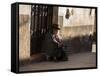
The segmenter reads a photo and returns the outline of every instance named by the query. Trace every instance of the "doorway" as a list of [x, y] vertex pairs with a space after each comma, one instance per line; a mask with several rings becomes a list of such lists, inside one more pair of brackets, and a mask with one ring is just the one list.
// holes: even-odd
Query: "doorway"
[[41, 49], [42, 42], [44, 38], [46, 33], [51, 26], [52, 24], [53, 9], [53, 6], [47, 5], [32, 5], [31, 8], [31, 19], [30, 34], [31, 37], [30, 38], [31, 43], [30, 41], [30, 55], [32, 56], [34, 54], [41, 53], [42, 52]]

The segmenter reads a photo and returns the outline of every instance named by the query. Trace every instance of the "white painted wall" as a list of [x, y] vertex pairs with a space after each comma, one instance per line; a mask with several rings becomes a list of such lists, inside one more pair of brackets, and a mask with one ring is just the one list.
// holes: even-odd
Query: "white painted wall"
[[[61, 27], [61, 31], [60, 32], [63, 36], [65, 38], [73, 37], [77, 36], [88, 35], [93, 34], [94, 30], [95, 22], [94, 23], [95, 19], [95, 9], [92, 9], [91, 16], [90, 13], [90, 9], [88, 8], [78, 8], [64, 7], [59, 7], [58, 18], [58, 23]], [[66, 19], [65, 17], [66, 13], [66, 9], [69, 9], [70, 14], [71, 14], [69, 18], [70, 19]], [[81, 26], [86, 26], [84, 28]], [[72, 12], [72, 8], [73, 10], [73, 15]]]
[[[87, 25], [94, 25], [94, 15], [95, 17], [94, 13], [95, 9], [92, 9], [92, 15], [91, 16], [89, 15], [90, 11], [90, 9], [86, 8], [78, 8], [64, 7], [59, 7], [59, 9], [58, 16], [62, 16], [63, 18], [63, 22], [62, 26], [64, 27], [69, 26], [74, 26]], [[65, 17], [66, 13], [66, 9], [69, 9], [70, 11], [71, 17], [70, 15], [69, 19], [66, 19]], [[72, 16], [71, 12], [73, 8], [73, 14]], [[61, 19], [59, 19], [58, 22], [60, 22]], [[60, 24], [61, 23], [59, 23], [59, 24]]]

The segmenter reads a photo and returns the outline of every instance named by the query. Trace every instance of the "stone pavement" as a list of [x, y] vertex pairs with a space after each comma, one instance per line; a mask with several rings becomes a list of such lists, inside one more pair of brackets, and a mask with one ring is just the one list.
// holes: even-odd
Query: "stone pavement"
[[27, 64], [29, 65], [20, 66], [19, 70], [22, 71], [35, 71], [38, 70], [36, 71], [40, 70], [44, 70], [59, 69], [69, 69], [73, 68], [71, 69], [78, 68], [86, 68], [91, 67], [89, 68], [94, 67], [96, 67], [96, 53], [88, 52], [84, 52], [80, 53], [77, 53], [71, 54], [67, 57], [69, 57], [69, 60], [67, 61], [53, 62], [48, 61], [35, 63]]

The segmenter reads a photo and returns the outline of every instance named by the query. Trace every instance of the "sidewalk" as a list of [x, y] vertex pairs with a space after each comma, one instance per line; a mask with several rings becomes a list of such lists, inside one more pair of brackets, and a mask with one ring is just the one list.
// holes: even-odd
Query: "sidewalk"
[[67, 57], [69, 57], [69, 60], [68, 61], [54, 62], [47, 61], [49, 62], [32, 63], [24, 66], [22, 66], [18, 69], [21, 71], [30, 71], [43, 70], [58, 69], [63, 69], [78, 68], [85, 68], [92, 67], [96, 67], [96, 53], [88, 52], [82, 52], [84, 53], [79, 53], [71, 54]]

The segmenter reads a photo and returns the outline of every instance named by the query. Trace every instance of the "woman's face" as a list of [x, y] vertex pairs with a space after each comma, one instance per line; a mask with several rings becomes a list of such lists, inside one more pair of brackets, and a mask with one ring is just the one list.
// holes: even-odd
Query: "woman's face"
[[53, 34], [57, 34], [58, 32], [58, 30], [57, 29], [53, 29]]

